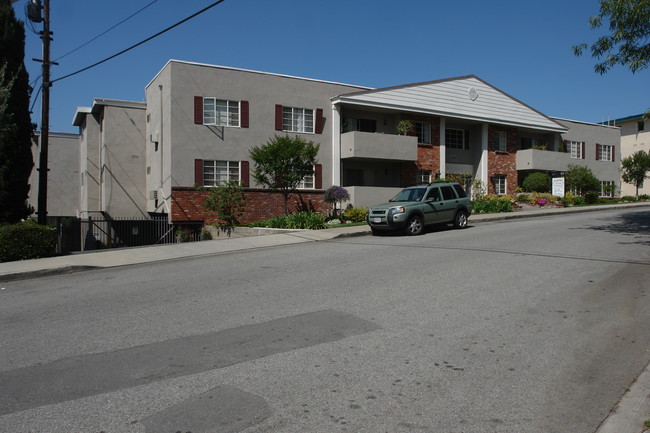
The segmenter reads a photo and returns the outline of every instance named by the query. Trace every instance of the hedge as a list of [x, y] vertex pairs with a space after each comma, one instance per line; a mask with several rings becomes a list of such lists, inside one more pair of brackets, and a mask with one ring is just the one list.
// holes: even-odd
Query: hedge
[[20, 223], [0, 226], [0, 262], [4, 262], [20, 260], [24, 260], [55, 255], [57, 243], [57, 235], [56, 230], [46, 226], [39, 225], [32, 221], [26, 221]]

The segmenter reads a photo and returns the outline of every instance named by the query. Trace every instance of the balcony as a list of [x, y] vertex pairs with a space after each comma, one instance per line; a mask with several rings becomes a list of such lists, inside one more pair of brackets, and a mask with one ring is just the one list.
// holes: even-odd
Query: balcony
[[417, 161], [417, 137], [387, 134], [353, 131], [341, 134], [341, 159], [357, 158], [372, 159], [379, 159], [399, 161]]
[[568, 170], [568, 165], [576, 161], [571, 159], [570, 154], [562, 152], [549, 151], [534, 149], [527, 149], [525, 150], [519, 150], [516, 155], [516, 170], [523, 170], [557, 171], [564, 171]]

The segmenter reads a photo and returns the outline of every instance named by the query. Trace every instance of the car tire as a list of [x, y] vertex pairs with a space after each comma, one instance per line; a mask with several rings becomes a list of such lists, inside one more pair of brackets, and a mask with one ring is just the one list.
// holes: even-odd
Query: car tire
[[406, 227], [406, 234], [414, 236], [422, 234], [424, 230], [424, 226], [423, 221], [421, 216], [417, 215], [412, 215], [408, 220]]
[[370, 227], [371, 231], [373, 236], [378, 236], [380, 235], [380, 231], [372, 227]]
[[463, 229], [467, 227], [468, 221], [467, 213], [464, 211], [460, 211], [455, 214], [453, 225], [455, 229]]

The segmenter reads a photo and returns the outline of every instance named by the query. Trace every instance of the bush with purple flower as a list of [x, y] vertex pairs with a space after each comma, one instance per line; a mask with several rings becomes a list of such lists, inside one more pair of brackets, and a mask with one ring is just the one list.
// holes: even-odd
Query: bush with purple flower
[[337, 210], [337, 203], [339, 204], [344, 201], [351, 199], [347, 190], [341, 186], [333, 185], [325, 191], [324, 198], [325, 202], [333, 205], [333, 215], [336, 216]]

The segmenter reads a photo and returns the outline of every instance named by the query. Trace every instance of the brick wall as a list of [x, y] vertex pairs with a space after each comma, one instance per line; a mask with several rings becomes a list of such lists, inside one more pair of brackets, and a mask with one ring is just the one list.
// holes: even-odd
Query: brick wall
[[[171, 208], [172, 222], [189, 221], [203, 221], [207, 224], [212, 224], [216, 222], [215, 214], [207, 210], [203, 205], [205, 198], [209, 194], [209, 190], [197, 190], [191, 187], [173, 187]], [[239, 219], [240, 223], [245, 224], [266, 219], [284, 214], [284, 202], [283, 197], [280, 193], [276, 193], [261, 189], [246, 189], [246, 194], [250, 199], [243, 215]], [[311, 190], [295, 194], [290, 197], [288, 204], [289, 212], [292, 213], [303, 209], [312, 210], [318, 213], [326, 214], [332, 207], [323, 201], [324, 192]]]
[[440, 119], [436, 117], [425, 116], [409, 114], [404, 114], [400, 120], [409, 120], [413, 122], [428, 122], [431, 126], [431, 144], [418, 144], [417, 155], [417, 159], [416, 163], [403, 163], [401, 169], [401, 186], [405, 187], [415, 184], [417, 179], [417, 170], [430, 170], [433, 178], [436, 172], [440, 172]]
[[[516, 167], [516, 153], [519, 149], [520, 145], [519, 135], [516, 128], [512, 128], [501, 126], [489, 125], [488, 136], [488, 177], [487, 194], [495, 194], [494, 186], [490, 179], [494, 175], [506, 175], [506, 193], [513, 196], [518, 185], [518, 177]], [[506, 132], [506, 151], [498, 151], [495, 136], [497, 131]]]

